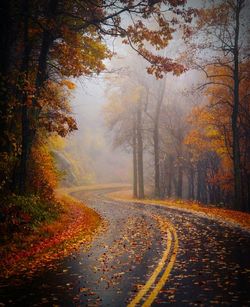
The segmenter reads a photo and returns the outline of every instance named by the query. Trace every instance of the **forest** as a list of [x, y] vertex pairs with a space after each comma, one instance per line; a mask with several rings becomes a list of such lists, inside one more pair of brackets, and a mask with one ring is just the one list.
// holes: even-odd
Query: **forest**
[[[59, 210], [54, 191], [63, 176], [62, 171], [57, 167], [55, 149], [60, 151], [61, 142], [78, 129], [71, 103], [78, 78], [88, 79], [106, 73], [106, 103], [103, 110], [106, 126], [111, 132], [114, 146], [130, 153], [133, 177], [133, 197], [144, 198], [148, 189], [152, 198], [161, 199], [171, 198], [189, 200], [249, 212], [250, 194], [250, 103], [249, 87], [250, 82], [249, 59], [249, 2], [242, 0], [212, 1], [208, 3], [182, 0], [142, 1], [123, 0], [117, 1], [92, 1], [46, 0], [40, 1], [21, 0], [3, 1], [1, 3], [0, 12], [1, 49], [0, 60], [0, 168], [1, 224], [9, 223], [10, 227], [29, 222], [30, 216], [22, 211], [23, 206], [32, 207], [50, 208], [53, 212]], [[114, 48], [114, 41], [123, 51], [123, 57]]]
[[[249, 11], [247, 4], [240, 1], [229, 1], [224, 4], [195, 10], [192, 22], [175, 20], [178, 26], [167, 49], [160, 52], [162, 56], [171, 55], [177, 63], [171, 70], [172, 78], [169, 73], [156, 73], [156, 79], [149, 75], [156, 71], [135, 57], [125, 59], [127, 69], [108, 83], [108, 102], [104, 109], [107, 125], [113, 131], [114, 145], [131, 151], [133, 158], [133, 194], [135, 198], [145, 198], [144, 185], [150, 186], [151, 196], [157, 199], [171, 198], [193, 200], [203, 203], [245, 211], [249, 211], [249, 77], [249, 26], [247, 18]], [[180, 36], [182, 30], [182, 45], [178, 40]], [[149, 74], [144, 74], [146, 68]], [[178, 41], [178, 48], [174, 45]]]
[[1, 0], [0, 5], [0, 271], [0, 306], [146, 306], [168, 304], [179, 306], [249, 306], [250, 177], [250, 1], [242, 0]]

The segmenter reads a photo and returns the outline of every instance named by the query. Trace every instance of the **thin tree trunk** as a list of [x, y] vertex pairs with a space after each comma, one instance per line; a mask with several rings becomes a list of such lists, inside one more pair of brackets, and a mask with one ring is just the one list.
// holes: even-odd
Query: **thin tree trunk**
[[153, 142], [154, 140], [154, 166], [155, 172], [154, 176], [155, 182], [154, 190], [154, 194], [156, 198], [160, 198], [161, 193], [160, 190], [160, 160], [159, 153], [160, 155], [159, 134], [159, 126], [160, 114], [164, 96], [165, 88], [165, 80], [164, 78], [160, 87], [160, 91], [156, 106], [154, 121]]
[[140, 105], [137, 110], [137, 149], [138, 169], [138, 189], [139, 187], [138, 196], [140, 198], [144, 198], [144, 183], [143, 164], [143, 147], [142, 128], [142, 116], [141, 105]]
[[134, 115], [133, 124], [133, 197], [136, 198], [138, 197], [138, 188], [137, 181], [138, 183], [137, 168], [137, 144], [136, 127], [136, 120]]
[[194, 198], [194, 185], [195, 175], [193, 167], [190, 167], [188, 177], [188, 199], [193, 200]]
[[155, 171], [154, 178], [155, 181], [154, 186], [154, 196], [157, 198], [161, 197], [160, 196], [160, 167], [159, 162], [160, 164], [159, 157], [159, 136], [158, 119], [156, 123], [155, 121], [154, 130], [154, 138], [153, 136], [154, 144], [154, 167]]
[[167, 192], [167, 196], [170, 197], [172, 196], [172, 181], [174, 173], [173, 170], [173, 157], [170, 155], [169, 154], [168, 161], [168, 175]]
[[197, 194], [196, 198], [198, 201], [202, 201], [202, 173], [201, 162], [199, 161], [197, 165]]
[[178, 170], [178, 175], [177, 190], [177, 196], [178, 198], [182, 198], [183, 182], [183, 169], [181, 165], [179, 165]]

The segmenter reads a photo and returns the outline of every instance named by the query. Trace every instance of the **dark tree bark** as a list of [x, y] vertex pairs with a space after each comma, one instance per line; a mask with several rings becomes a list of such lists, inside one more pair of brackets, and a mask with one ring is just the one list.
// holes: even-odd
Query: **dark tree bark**
[[[35, 109], [35, 121], [37, 121], [40, 112], [40, 108], [37, 105], [37, 100], [39, 97], [41, 88], [44, 83], [47, 79], [48, 78], [47, 71], [47, 61], [50, 49], [56, 37], [55, 33], [52, 33], [50, 29], [45, 29], [43, 32], [42, 41], [38, 62], [38, 66], [36, 79], [35, 83], [36, 89], [35, 98], [33, 101], [33, 105]], [[48, 5], [48, 7], [46, 13], [47, 20], [50, 21], [56, 18], [57, 9], [58, 5], [58, 0], [51, 0]]]
[[9, 125], [8, 114], [12, 107], [8, 103], [9, 97], [12, 90], [9, 84], [10, 74], [13, 64], [11, 60], [13, 58], [14, 54], [15, 47], [19, 31], [21, 21], [20, 18], [20, 14], [15, 12], [20, 12], [20, 4], [13, 1], [6, 0], [2, 0], [0, 3], [0, 65], [0, 146], [0, 152], [10, 152], [11, 148], [10, 141], [7, 133], [5, 132], [10, 129]]
[[192, 165], [189, 169], [188, 174], [188, 199], [193, 200], [195, 196], [194, 193], [194, 189], [195, 183], [194, 185], [195, 179], [195, 172], [193, 167]]
[[197, 167], [197, 200], [203, 203], [207, 203], [207, 194], [206, 177], [206, 169], [205, 162], [202, 160], [198, 162]]
[[237, 0], [235, 8], [235, 26], [234, 49], [233, 53], [234, 59], [234, 71], [233, 75], [234, 81], [234, 99], [232, 117], [233, 146], [233, 162], [234, 176], [234, 180], [235, 202], [234, 200], [235, 209], [245, 210], [245, 207], [243, 197], [243, 193], [241, 173], [241, 167], [240, 158], [241, 160], [240, 151], [239, 128], [238, 129], [239, 106], [239, 47], [239, 25], [240, 13], [243, 3], [241, 0]]
[[[21, 110], [22, 118], [21, 116], [22, 130], [22, 148], [20, 162], [19, 179], [18, 186], [20, 194], [25, 194], [26, 190], [27, 167], [29, 144], [29, 121], [27, 103], [27, 95], [25, 92], [22, 96], [22, 105]], [[29, 0], [23, 0], [23, 13], [24, 23], [23, 21], [24, 27], [24, 38], [23, 36], [24, 48], [23, 61], [21, 69], [25, 74], [25, 78], [28, 79], [29, 65], [31, 49], [31, 45], [30, 45], [28, 33], [29, 29]]]
[[[37, 125], [41, 108], [37, 106], [37, 99], [39, 98], [40, 90], [47, 78], [47, 62], [50, 49], [54, 39], [55, 39], [51, 30], [44, 30], [38, 63], [38, 68], [35, 85], [36, 87], [35, 97], [33, 100], [33, 109], [31, 113], [32, 123], [32, 128], [31, 130], [27, 106], [26, 103], [27, 98], [25, 94], [23, 98], [22, 111], [22, 148], [20, 164], [19, 183], [19, 193], [23, 194], [26, 192], [27, 170], [27, 162], [29, 158], [30, 150], [31, 146], [34, 141], [36, 132], [36, 125]], [[25, 47], [24, 54], [23, 67], [23, 71], [26, 72], [26, 76], [28, 77], [29, 65], [29, 58], [31, 47], [29, 43], [28, 32], [29, 5], [28, 0], [24, 0], [23, 6], [24, 10], [24, 41]], [[48, 5], [46, 16], [49, 21], [56, 16], [56, 12], [58, 1], [56, 0], [51, 0]]]

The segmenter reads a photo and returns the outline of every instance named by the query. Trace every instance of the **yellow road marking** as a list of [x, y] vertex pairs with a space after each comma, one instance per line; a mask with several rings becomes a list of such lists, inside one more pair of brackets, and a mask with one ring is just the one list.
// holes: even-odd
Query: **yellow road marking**
[[[170, 231], [168, 228], [167, 233], [167, 247], [163, 255], [163, 256], [157, 266], [150, 278], [147, 282], [141, 289], [136, 296], [128, 305], [128, 307], [132, 307], [136, 306], [149, 290], [162, 270], [168, 257], [169, 253], [171, 249], [172, 240], [172, 236]], [[168, 278], [170, 272], [174, 264], [176, 257], [178, 246], [178, 240], [176, 232], [173, 226], [170, 226], [171, 231], [173, 232], [175, 241], [173, 253], [167, 266], [166, 269], [161, 278], [147, 299], [144, 303], [143, 306], [150, 306], [161, 289], [164, 285]]]
[[167, 248], [164, 253], [162, 258], [159, 263], [157, 267], [154, 271], [150, 278], [147, 282], [140, 290], [136, 296], [128, 305], [128, 307], [131, 307], [136, 306], [136, 305], [148, 291], [152, 285], [155, 281], [157, 277], [163, 268], [166, 261], [171, 248], [171, 242], [172, 242], [171, 238], [171, 234], [169, 230], [167, 230]]
[[155, 299], [158, 294], [165, 284], [174, 265], [176, 259], [178, 247], [178, 239], [177, 234], [174, 228], [171, 225], [173, 236], [174, 234], [174, 245], [173, 252], [170, 259], [165, 271], [157, 284], [154, 289], [149, 296], [142, 306], [145, 307], [151, 306], [152, 303]]

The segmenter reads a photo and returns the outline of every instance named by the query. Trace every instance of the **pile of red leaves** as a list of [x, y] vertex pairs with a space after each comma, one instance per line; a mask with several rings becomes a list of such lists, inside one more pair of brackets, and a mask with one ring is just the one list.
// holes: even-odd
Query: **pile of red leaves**
[[13, 275], [26, 274], [30, 275], [43, 267], [53, 266], [53, 260], [69, 255], [73, 251], [79, 249], [80, 245], [83, 244], [88, 245], [101, 223], [101, 218], [96, 212], [88, 208], [81, 203], [68, 196], [59, 196], [59, 202], [63, 208], [63, 212], [56, 221], [49, 224], [42, 225], [39, 229], [29, 235], [25, 234], [18, 234], [19, 237], [5, 245], [0, 247], [0, 255], [1, 259], [0, 270], [0, 277], [4, 277], [7, 278]]

